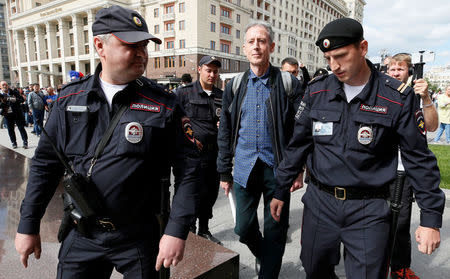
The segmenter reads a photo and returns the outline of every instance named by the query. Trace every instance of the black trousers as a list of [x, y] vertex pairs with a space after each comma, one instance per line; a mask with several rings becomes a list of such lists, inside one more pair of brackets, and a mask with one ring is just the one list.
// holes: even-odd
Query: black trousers
[[306, 279], [329, 279], [334, 278], [334, 267], [340, 262], [340, 243], [344, 244], [346, 279], [383, 279], [387, 277], [388, 243], [390, 224], [390, 209], [387, 201], [383, 199], [337, 200], [334, 196], [320, 190], [310, 182], [305, 193], [302, 198], [304, 205], [301, 242], [301, 261], [307, 275]]
[[[394, 249], [391, 261], [391, 270], [397, 270], [403, 268], [409, 268], [411, 264], [411, 239], [410, 230], [412, 207], [413, 198], [412, 185], [406, 177], [403, 189], [402, 198], [402, 206], [399, 215], [397, 228], [396, 241], [394, 245]], [[393, 192], [393, 188], [391, 185], [391, 192]]]
[[58, 258], [59, 260], [57, 274], [57, 279], [105, 279], [110, 278], [114, 267], [119, 272], [124, 275], [123, 279], [154, 279], [158, 278], [158, 274], [155, 269], [156, 259], [158, 251], [159, 242], [158, 227], [154, 224], [151, 226], [136, 226], [133, 228], [127, 228], [113, 232], [107, 232], [93, 231], [93, 238], [88, 238], [81, 236], [74, 228], [69, 234], [63, 242], [60, 249]]
[[26, 131], [24, 127], [25, 123], [23, 117], [19, 117], [13, 114], [5, 116], [8, 132], [9, 138], [10, 136], [11, 143], [16, 144], [17, 144], [16, 136], [15, 131], [15, 126], [16, 124], [21, 135], [22, 140], [24, 144], [27, 144], [28, 139]]

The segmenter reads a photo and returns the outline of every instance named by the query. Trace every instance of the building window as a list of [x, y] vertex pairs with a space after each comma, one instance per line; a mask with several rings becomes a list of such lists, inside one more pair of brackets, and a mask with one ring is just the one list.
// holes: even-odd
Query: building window
[[221, 7], [220, 15], [227, 18], [231, 18], [231, 11], [228, 9], [224, 9], [226, 8]]
[[173, 49], [174, 47], [174, 41], [172, 38], [171, 40], [167, 40], [166, 43], [166, 49]]
[[240, 30], [236, 30], [236, 38], [239, 39], [240, 39]]
[[185, 48], [185, 40], [183, 39], [181, 40], [179, 40], [179, 48]]
[[210, 48], [211, 50], [215, 50], [215, 41], [210, 41]]
[[155, 44], [155, 51], [160, 51], [160, 44]]
[[167, 68], [171, 68], [175, 67], [175, 56], [167, 56], [165, 57], [164, 58], [164, 67]]
[[216, 15], [216, 6], [215, 5], [211, 5], [211, 9], [210, 10], [212, 15]]
[[184, 13], [185, 11], [185, 3], [183, 2], [184, 3], [179, 3], [179, 11], [180, 13]]
[[161, 64], [160, 66], [161, 61], [160, 63], [160, 57], [156, 57], [155, 59], [154, 57], [154, 68], [156, 69], [160, 68]]
[[210, 24], [210, 30], [211, 32], [215, 32], [215, 24], [216, 23], [212, 22]]
[[165, 6], [165, 11], [164, 9], [165, 14], [166, 14], [174, 13], [174, 4], [169, 5]]
[[236, 54], [239, 55], [240, 55], [240, 47], [236, 46]]
[[230, 70], [230, 59], [227, 59], [223, 58], [222, 61], [222, 69], [225, 70]]
[[179, 30], [185, 30], [185, 22], [186, 21], [183, 20], [179, 21]]
[[236, 17], [236, 22], [239, 23], [240, 23], [240, 19], [241, 19], [239, 14], [237, 14]]
[[159, 17], [159, 8], [155, 8], [154, 11], [154, 16], [155, 18]]
[[230, 49], [231, 43], [226, 41], [221, 41], [220, 46], [220, 50], [225, 53], [230, 53]]
[[227, 25], [221, 24], [221, 33], [227, 34], [230, 35], [231, 33], [231, 27]]
[[184, 55], [180, 55], [179, 58], [179, 67], [185, 67], [186, 65], [186, 60]]
[[159, 32], [160, 28], [159, 30], [159, 25], [155, 25], [154, 28], [154, 34], [159, 34]]
[[174, 29], [174, 21], [169, 21], [171, 22], [166, 22], [165, 25], [165, 31], [173, 31]]

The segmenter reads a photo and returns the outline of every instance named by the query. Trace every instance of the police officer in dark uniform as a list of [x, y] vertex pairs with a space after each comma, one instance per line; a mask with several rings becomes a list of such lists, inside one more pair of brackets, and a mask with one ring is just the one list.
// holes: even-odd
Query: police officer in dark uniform
[[[220, 244], [222, 243], [210, 233], [208, 224], [213, 215], [213, 207], [216, 201], [218, 194], [220, 178], [216, 168], [216, 163], [218, 151], [217, 140], [219, 118], [221, 111], [222, 91], [214, 85], [219, 77], [220, 60], [213, 56], [203, 56], [199, 62], [198, 71], [200, 79], [195, 82], [180, 88], [176, 91], [182, 105], [185, 109], [187, 115], [190, 119], [201, 156], [201, 163], [199, 176], [200, 184], [200, 200], [197, 217], [199, 221], [198, 235]], [[191, 232], [196, 233], [195, 220], [191, 227]], [[175, 172], [176, 178], [182, 166], [181, 165]], [[176, 179], [176, 188], [178, 184], [178, 177]]]
[[431, 254], [439, 245], [445, 197], [439, 187], [440, 177], [435, 157], [427, 146], [421, 111], [412, 89], [399, 81], [378, 72], [365, 57], [368, 47], [361, 24], [353, 19], [343, 18], [328, 23], [321, 32], [316, 43], [324, 53], [333, 74], [319, 77], [310, 83], [295, 117], [296, 121], [293, 136], [285, 153], [285, 157], [276, 171], [278, 186], [271, 204], [271, 215], [278, 220], [283, 207], [283, 202], [289, 196], [289, 188], [305, 163], [310, 171], [310, 183], [302, 199], [304, 206], [302, 230], [302, 243], [301, 260], [308, 278], [334, 278], [333, 270], [340, 257], [340, 243], [344, 243], [346, 278], [385, 278], [387, 274], [388, 246], [391, 214], [387, 200], [390, 184], [395, 180], [399, 146], [407, 175], [413, 186], [421, 212], [420, 225], [415, 234], [421, 253]]
[[0, 81], [0, 115], [3, 115], [5, 118], [8, 130], [8, 134], [10, 138], [13, 149], [17, 148], [17, 144], [15, 130], [15, 125], [17, 125], [19, 131], [23, 142], [23, 148], [26, 149], [28, 148], [28, 137], [25, 128], [25, 121], [23, 112], [21, 104], [25, 101], [17, 90], [10, 89], [8, 83], [5, 81]]
[[[98, 192], [105, 209], [102, 216], [108, 217], [107, 227], [103, 218], [89, 224], [87, 236], [83, 236], [79, 228], [70, 230], [60, 248], [57, 278], [109, 278], [113, 268], [124, 274], [124, 278], [157, 278], [157, 270], [162, 266], [176, 265], [182, 258], [186, 239], [195, 210], [196, 184], [195, 173], [198, 163], [198, 151], [182, 129], [190, 124], [185, 118], [175, 96], [167, 93], [148, 79], [141, 76], [145, 70], [148, 60], [147, 45], [150, 40], [160, 45], [161, 40], [149, 34], [146, 22], [137, 12], [117, 6], [99, 10], [92, 28], [95, 46], [101, 61], [93, 75], [66, 85], [54, 105], [46, 126], [49, 137], [42, 136], [32, 161], [26, 194], [21, 206], [21, 215], [16, 238], [16, 248], [26, 268], [29, 254], [34, 253], [36, 258], [40, 258], [41, 248], [39, 232], [41, 219], [64, 171], [63, 167], [51, 146], [50, 139], [55, 142], [58, 149], [64, 152], [72, 163], [74, 171], [89, 178], [92, 187]], [[171, 214], [163, 236], [159, 241], [159, 229], [156, 217], [160, 200], [160, 178], [175, 163], [187, 165], [173, 200]], [[93, 160], [94, 153], [114, 116], [121, 108], [125, 110], [100, 156]]]

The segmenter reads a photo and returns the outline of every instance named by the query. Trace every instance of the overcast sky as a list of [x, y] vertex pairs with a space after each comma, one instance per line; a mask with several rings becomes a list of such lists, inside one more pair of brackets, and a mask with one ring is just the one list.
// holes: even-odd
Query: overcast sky
[[446, 65], [450, 64], [450, 0], [366, 0], [363, 23], [365, 39], [369, 42], [369, 50], [368, 57], [379, 56], [380, 50], [385, 49], [391, 54], [402, 52], [414, 53], [420, 50], [435, 51], [435, 62], [426, 65]]

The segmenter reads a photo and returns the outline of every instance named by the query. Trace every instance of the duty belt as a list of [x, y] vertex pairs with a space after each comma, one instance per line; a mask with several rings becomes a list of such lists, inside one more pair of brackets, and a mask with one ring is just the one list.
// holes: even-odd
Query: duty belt
[[366, 199], [378, 199], [376, 198], [387, 199], [389, 196], [389, 185], [384, 186], [375, 188], [369, 187], [371, 188], [365, 187], [339, 187], [329, 186], [324, 184], [319, 181], [312, 175], [310, 177], [310, 181], [321, 190], [332, 195], [337, 199], [341, 200]]

